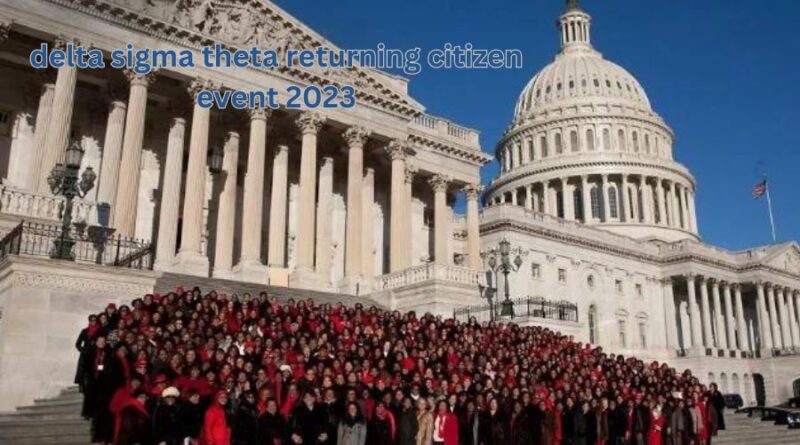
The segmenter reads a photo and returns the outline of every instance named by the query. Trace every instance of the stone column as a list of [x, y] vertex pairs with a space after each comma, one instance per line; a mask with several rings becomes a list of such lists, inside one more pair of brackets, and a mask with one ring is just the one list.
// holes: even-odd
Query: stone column
[[270, 206], [269, 236], [268, 245], [268, 263], [271, 268], [286, 268], [285, 252], [286, 248], [286, 223], [288, 184], [288, 155], [289, 150], [287, 144], [279, 144], [276, 149], [273, 163], [272, 182]]
[[113, 97], [109, 105], [109, 110], [102, 152], [102, 159], [99, 177], [97, 201], [113, 208], [116, 196], [125, 125], [127, 105], [124, 101]]
[[726, 335], [727, 333], [727, 348], [732, 350], [737, 348], [735, 337], [735, 326], [736, 322], [734, 317], [730, 284], [726, 281], [722, 282], [723, 290], [723, 297], [725, 306], [724, 315], [724, 324], [727, 328]]
[[699, 233], [699, 229], [697, 226], [697, 210], [694, 205], [694, 190], [687, 193], [689, 197], [688, 201], [689, 207], [689, 221], [691, 224], [691, 231], [695, 233]]
[[215, 242], [215, 258], [213, 276], [221, 278], [230, 278], [233, 265], [233, 255], [235, 220], [237, 200], [237, 176], [240, 136], [238, 132], [229, 131], [225, 142], [222, 168], [220, 179], [224, 181], [218, 200], [218, 206]]
[[573, 194], [570, 188], [567, 177], [561, 177], [562, 195], [562, 200], [564, 208], [564, 219], [571, 220], [575, 220], [575, 208], [574, 203]]
[[542, 182], [543, 192], [543, 204], [544, 210], [543, 208], [545, 214], [551, 215], [554, 213], [551, 211], [550, 194], [549, 185], [550, 181], [546, 180]]
[[677, 186], [675, 182], [670, 182], [670, 202], [671, 206], [670, 213], [671, 223], [671, 227], [680, 228], [680, 224], [678, 212]]
[[702, 341], [701, 320], [700, 309], [697, 302], [695, 285], [696, 287], [696, 275], [691, 274], [686, 275], [687, 285], [687, 292], [688, 296], [691, 321], [691, 339], [692, 347], [702, 347], [703, 343]]
[[35, 125], [33, 150], [31, 176], [27, 182], [27, 188], [33, 191], [38, 189], [40, 182], [40, 176], [44, 176], [44, 183], [46, 179], [50, 172], [45, 172], [41, 167], [44, 161], [45, 150], [44, 141], [47, 133], [51, 116], [51, 112], [54, 96], [55, 88], [55, 84], [51, 82], [46, 82], [42, 88], [37, 111]]
[[708, 290], [708, 283], [705, 277], [700, 278], [701, 301], [704, 342], [704, 346], [708, 348], [714, 347], [714, 341], [711, 322], [711, 314]]
[[406, 226], [409, 220], [409, 215], [405, 208], [406, 195], [405, 191], [406, 161], [408, 150], [403, 142], [393, 141], [386, 149], [391, 159], [390, 231], [390, 245], [389, 254], [390, 272], [400, 271], [409, 266], [404, 259], [406, 247], [403, 243], [404, 234], [407, 228]]
[[232, 273], [238, 279], [243, 281], [265, 283], [267, 278], [266, 268], [262, 263], [262, 254], [263, 198], [267, 136], [267, 123], [272, 113], [271, 109], [257, 109], [249, 110], [250, 129], [247, 165], [244, 180], [241, 232], [241, 253], [239, 261]]
[[720, 290], [720, 285], [719, 281], [715, 279], [711, 279], [710, 281], [712, 288], [712, 295], [714, 306], [714, 318], [716, 337], [716, 346], [720, 349], [728, 349], [728, 343], [723, 314], [723, 310], [721, 305]]
[[365, 235], [362, 230], [363, 210], [362, 190], [363, 186], [363, 168], [364, 164], [363, 155], [363, 148], [370, 134], [366, 129], [359, 127], [350, 127], [343, 135], [348, 145], [347, 207], [346, 218], [345, 265], [345, 279], [351, 281], [361, 281], [363, 270], [363, 256], [362, 239]]
[[404, 228], [402, 242], [403, 250], [402, 248], [403, 261], [406, 267], [414, 266], [415, 261], [413, 257], [414, 253], [414, 230], [412, 214], [413, 214], [413, 187], [414, 179], [418, 171], [416, 166], [406, 163], [404, 183], [405, 187], [403, 197], [404, 201], [403, 205], [404, 211]]
[[622, 203], [621, 210], [622, 219], [626, 222], [631, 222], [633, 219], [633, 209], [631, 208], [630, 189], [629, 191], [628, 174], [622, 174], [621, 187], [621, 199]]
[[[316, 230], [316, 271], [327, 286], [330, 282], [332, 258], [332, 226], [331, 222], [332, 218], [327, 215], [332, 215], [333, 205], [334, 165], [334, 159], [330, 157], [323, 157], [319, 172], [318, 197], [317, 214], [321, 216], [317, 219]], [[343, 292], [355, 293], [355, 289], [344, 289]]]
[[[191, 275], [208, 276], [208, 259], [202, 251], [203, 207], [205, 198], [206, 172], [210, 116], [210, 110], [201, 107], [195, 103], [193, 113], [190, 137], [188, 164], [186, 175], [186, 184], [184, 190], [184, 198], [181, 243], [177, 258], [179, 271]], [[218, 87], [209, 81], [199, 80], [192, 81], [190, 88], [193, 97], [202, 90], [212, 90]], [[117, 207], [121, 206], [120, 194], [118, 192], [117, 201]], [[133, 108], [129, 105], [129, 115]], [[123, 165], [125, 165], [123, 153]]]
[[[65, 66], [59, 68], [53, 94], [51, 109], [46, 131], [42, 145], [43, 152], [39, 166], [40, 170], [38, 188], [39, 193], [50, 194], [51, 190], [47, 182], [47, 178], [55, 166], [63, 156], [68, 145], [71, 132], [72, 118], [74, 106], [74, 97], [77, 81], [77, 68]], [[53, 48], [66, 49], [67, 40], [59, 38], [53, 43]], [[79, 42], [73, 42], [76, 46]]]
[[533, 210], [533, 199], [532, 184], [529, 184], [525, 186], [526, 195], [525, 204], [525, 208], [529, 210]]
[[434, 192], [434, 263], [442, 265], [449, 265], [451, 262], [447, 254], [447, 245], [450, 232], [448, 221], [449, 211], [447, 204], [447, 190], [450, 179], [443, 175], [437, 174], [430, 178], [429, 182]]
[[781, 324], [778, 315], [777, 305], [775, 299], [774, 287], [771, 283], [767, 283], [766, 287], [767, 293], [767, 298], [769, 317], [773, 343], [774, 348], [779, 349], [783, 349], [784, 345], [781, 335]]
[[745, 321], [741, 289], [741, 284], [735, 282], [733, 285], [736, 308], [736, 321], [739, 343], [739, 349], [743, 351], [749, 351], [750, 349], [748, 329]]
[[603, 222], [609, 222], [611, 217], [610, 212], [609, 204], [608, 183], [608, 174], [601, 175], [602, 181], [602, 205], [601, 205], [603, 217]]
[[790, 325], [792, 329], [792, 336], [793, 346], [800, 347], [800, 326], [798, 322], [795, 301], [795, 297], [794, 293], [791, 289], [787, 288], [786, 291], [786, 297], [788, 301], [788, 314], [790, 321]]
[[673, 284], [671, 277], [666, 277], [661, 282], [664, 301], [665, 321], [666, 342], [669, 350], [672, 351], [676, 350], [679, 346], [677, 331], [676, 315], [676, 311], [674, 299]]
[[689, 230], [688, 223], [688, 216], [686, 200], [686, 196], [685, 192], [686, 190], [685, 186], [681, 186], [679, 191], [678, 191], [680, 203], [680, 219], [681, 223], [680, 227], [685, 230]]
[[315, 225], [316, 221], [315, 210], [317, 163], [317, 136], [323, 125], [324, 121], [323, 117], [313, 112], [303, 112], [297, 120], [297, 124], [302, 132], [301, 163], [300, 168], [300, 180], [298, 198], [298, 209], [299, 221], [297, 233], [297, 269], [306, 272], [314, 270]]
[[758, 302], [757, 300], [758, 307], [758, 311], [760, 314], [760, 321], [761, 349], [773, 349], [772, 330], [769, 311], [768, 313], [765, 292], [765, 283], [760, 281], [756, 283]]
[[640, 178], [640, 191], [642, 202], [642, 218], [643, 222], [649, 224], [653, 223], [652, 196], [651, 189], [647, 182], [647, 177], [643, 175]]
[[375, 249], [375, 209], [374, 186], [374, 169], [366, 167], [362, 182], [363, 192], [363, 202], [362, 225], [363, 232], [362, 245], [362, 275], [365, 280], [370, 280], [376, 275], [375, 270], [375, 259], [374, 255]]
[[[117, 233], [126, 236], [133, 236], [135, 231], [142, 152], [144, 137], [148, 90], [148, 86], [156, 76], [152, 73], [146, 76], [136, 74], [129, 70], [125, 70], [130, 84], [130, 88], [121, 158], [119, 176], [112, 214], [113, 226], [117, 229]], [[209, 114], [207, 109], [204, 114]], [[194, 193], [195, 189], [190, 189]], [[206, 155], [204, 151], [204, 160]]]
[[584, 211], [584, 223], [587, 223], [593, 220], [592, 212], [590, 188], [588, 180], [588, 175], [582, 175], [581, 178], [583, 213]]
[[[466, 214], [467, 236], [468, 267], [474, 270], [481, 270], [480, 245], [480, 234], [479, 205], [478, 200], [481, 192], [481, 188], [479, 184], [469, 184], [463, 189], [466, 196]], [[526, 188], [530, 191], [530, 185]]]
[[511, 190], [511, 204], [514, 206], [518, 206], [518, 202], [517, 191], [519, 191], [515, 188]]
[[659, 219], [658, 223], [661, 225], [667, 225], [666, 204], [665, 206], [664, 191], [661, 178], [656, 178], [656, 185], [657, 201], [659, 212]]
[[533, 188], [535, 184], [531, 184], [532, 195], [533, 205], [533, 210], [536, 212], [541, 212], [539, 196], [539, 192], [533, 191]]
[[176, 251], [179, 209], [181, 202], [181, 185], [183, 174], [182, 170], [185, 142], [185, 130], [186, 122], [182, 117], [173, 118], [168, 138], [167, 149], [160, 200], [160, 211], [158, 223], [158, 236], [156, 246], [156, 255], [154, 268], [160, 270], [166, 270], [174, 264]]
[[790, 319], [787, 312], [787, 308], [784, 291], [784, 287], [778, 285], [775, 289], [776, 297], [780, 314], [781, 328], [782, 338], [784, 347], [789, 348], [792, 344], [792, 338], [791, 327], [789, 321]]

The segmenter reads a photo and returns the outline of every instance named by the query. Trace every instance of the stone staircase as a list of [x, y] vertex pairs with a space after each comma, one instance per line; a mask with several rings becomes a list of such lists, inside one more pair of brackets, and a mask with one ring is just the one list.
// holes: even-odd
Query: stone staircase
[[245, 293], [256, 296], [263, 291], [275, 296], [282, 301], [292, 298], [296, 300], [311, 298], [318, 304], [335, 304], [340, 302], [348, 306], [352, 306], [356, 303], [362, 303], [365, 307], [374, 306], [385, 309], [381, 304], [365, 296], [356, 296], [285, 287], [271, 286], [214, 278], [208, 278], [170, 273], [165, 273], [157, 279], [154, 287], [156, 292], [165, 293], [172, 291], [179, 286], [189, 290], [196, 286], [204, 292], [215, 290], [219, 292], [232, 293], [240, 296]]
[[761, 421], [759, 417], [749, 417], [745, 414], [735, 414], [727, 409], [725, 413], [726, 430], [719, 432], [719, 435], [712, 440], [712, 445], [796, 445], [800, 444], [800, 429], [789, 430], [785, 425], [776, 425], [771, 421]]
[[0, 415], [0, 445], [45, 445], [49, 444], [70, 445], [86, 445], [90, 443], [90, 424], [80, 416], [82, 401], [82, 395], [75, 386], [62, 391], [56, 398], [36, 400], [33, 405], [20, 407], [14, 412]]

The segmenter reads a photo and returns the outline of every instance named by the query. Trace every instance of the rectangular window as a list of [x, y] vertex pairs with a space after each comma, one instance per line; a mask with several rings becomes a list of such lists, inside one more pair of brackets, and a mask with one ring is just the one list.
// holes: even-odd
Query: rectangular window
[[541, 272], [540, 265], [535, 263], [534, 262], [531, 266], [532, 273], [532, 277], [536, 279], [542, 278], [541, 277]]
[[567, 270], [559, 268], [561, 269], [558, 269], [558, 279], [559, 283], [566, 283], [566, 271]]
[[635, 285], [636, 291], [636, 293], [638, 297], [642, 297], [643, 295], [643, 291], [642, 284], [638, 283]]
[[617, 293], [622, 293], [623, 291], [622, 280], [617, 279], [616, 281], [615, 279], [615, 289]]
[[621, 347], [625, 348], [626, 346], [626, 334], [625, 332], [626, 328], [626, 324], [625, 320], [619, 320], [618, 322], [619, 336], [619, 343]]

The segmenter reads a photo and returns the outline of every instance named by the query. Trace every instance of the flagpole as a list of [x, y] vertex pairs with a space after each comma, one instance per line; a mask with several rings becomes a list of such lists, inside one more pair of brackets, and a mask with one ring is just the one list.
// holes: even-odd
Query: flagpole
[[770, 195], [769, 191], [769, 187], [767, 186], [765, 195], [767, 200], [769, 216], [770, 221], [771, 231], [773, 242], [773, 244], [777, 244], [776, 233], [775, 227], [772, 207]]

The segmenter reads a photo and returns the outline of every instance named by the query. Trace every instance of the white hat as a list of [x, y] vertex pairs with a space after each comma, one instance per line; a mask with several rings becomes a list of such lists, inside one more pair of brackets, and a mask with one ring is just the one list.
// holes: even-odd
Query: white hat
[[170, 386], [165, 389], [164, 389], [161, 395], [164, 398], [172, 397], [177, 398], [181, 397], [180, 396], [180, 391], [175, 387]]
[[287, 365], [288, 364], [284, 364], [279, 367], [279, 370], [282, 372], [286, 371], [291, 372], [292, 370], [291, 366]]

